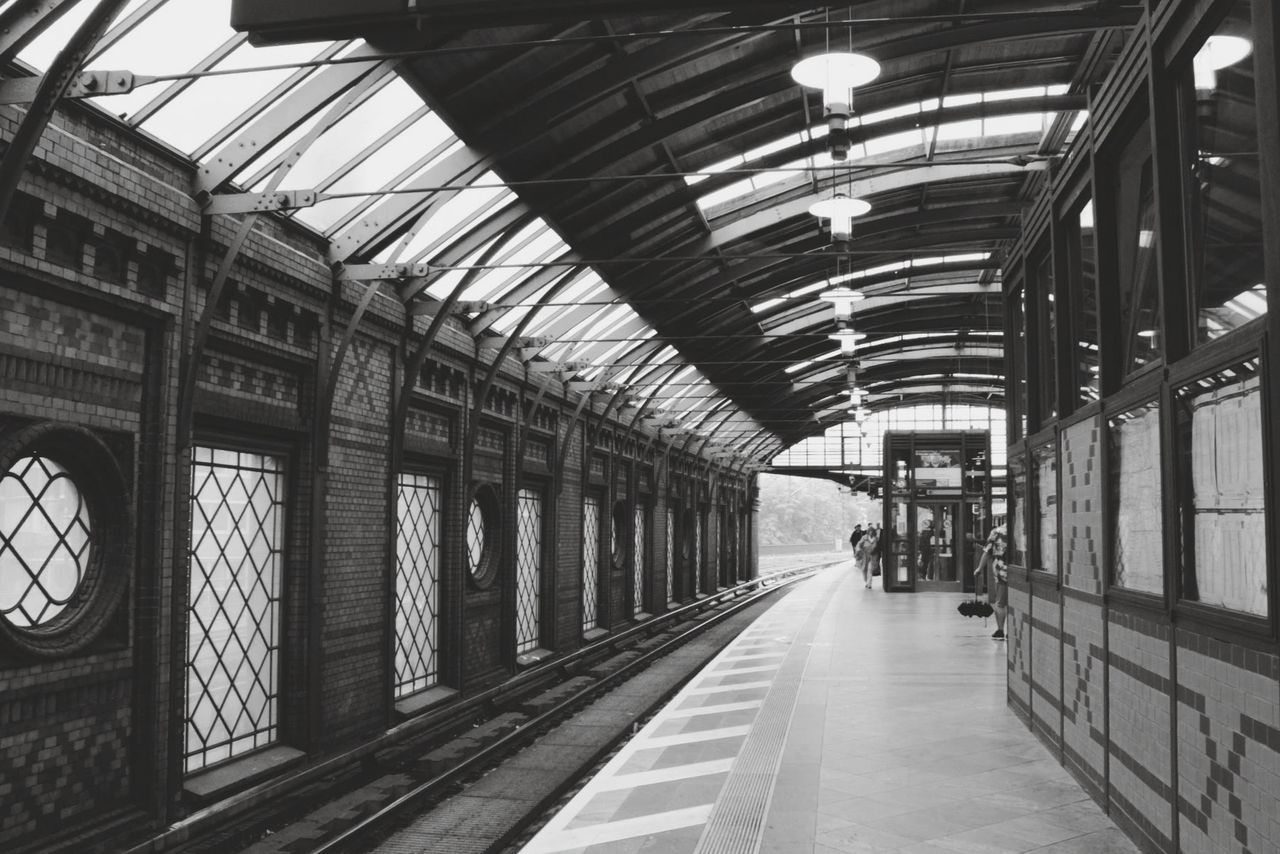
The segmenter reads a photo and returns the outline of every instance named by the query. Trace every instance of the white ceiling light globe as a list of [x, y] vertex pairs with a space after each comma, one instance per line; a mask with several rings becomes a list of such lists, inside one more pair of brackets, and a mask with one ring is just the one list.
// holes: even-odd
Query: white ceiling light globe
[[810, 205], [809, 211], [813, 216], [828, 219], [849, 219], [866, 214], [871, 210], [871, 204], [861, 199], [852, 198], [842, 194], [838, 194], [831, 198], [819, 200]]
[[823, 90], [827, 92], [846, 92], [875, 80], [880, 74], [880, 64], [866, 55], [844, 52], [834, 52], [812, 56], [800, 61], [792, 68], [791, 75], [796, 82], [805, 87]]
[[1193, 65], [1196, 90], [1207, 91], [1216, 89], [1216, 72], [1236, 64], [1248, 57], [1252, 51], [1252, 41], [1239, 36], [1223, 35], [1214, 35], [1209, 37], [1194, 58]]

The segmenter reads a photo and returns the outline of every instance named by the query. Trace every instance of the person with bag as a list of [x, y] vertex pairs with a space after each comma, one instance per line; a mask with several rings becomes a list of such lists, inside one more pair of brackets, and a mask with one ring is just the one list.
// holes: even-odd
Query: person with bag
[[862, 557], [862, 571], [866, 589], [872, 588], [872, 579], [880, 574], [879, 531], [872, 525], [864, 535], [859, 546]]
[[976, 577], [989, 567], [992, 573], [992, 580], [988, 582], [988, 601], [996, 617], [997, 629], [992, 635], [992, 639], [1001, 640], [1006, 638], [1004, 630], [1006, 620], [1008, 598], [1006, 553], [1007, 547], [1007, 533], [1004, 524], [993, 528], [990, 533], [980, 561], [974, 573]]
[[849, 538], [854, 556], [855, 568], [856, 571], [862, 571], [863, 567], [863, 556], [859, 546], [860, 542], [864, 536], [864, 532], [861, 523], [857, 523]]

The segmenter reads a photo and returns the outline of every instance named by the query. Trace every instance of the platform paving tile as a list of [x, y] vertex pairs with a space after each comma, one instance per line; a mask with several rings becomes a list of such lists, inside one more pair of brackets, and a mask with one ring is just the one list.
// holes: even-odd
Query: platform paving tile
[[[1005, 645], [988, 638], [993, 627], [956, 616], [957, 594], [888, 595], [865, 589], [851, 573], [837, 567], [794, 589], [693, 681], [525, 847], [526, 854], [628, 854], [645, 851], [696, 854], [729, 851], [709, 832], [681, 826], [722, 807], [713, 794], [721, 779], [732, 779], [740, 752], [754, 744], [758, 723], [749, 720], [741, 737], [713, 738], [719, 727], [740, 726], [752, 716], [743, 711], [708, 714], [693, 727], [666, 712], [777, 698], [773, 691], [791, 691], [795, 700], [771, 789], [755, 795], [763, 820], [753, 844], [732, 848], [734, 854], [1137, 854], [1134, 847], [1006, 705]], [[605, 783], [612, 774], [677, 774], [692, 763], [730, 765], [729, 773], [661, 785], [648, 781], [631, 791]], [[804, 656], [803, 680], [774, 680], [796, 649]], [[652, 740], [676, 733], [707, 740], [665, 744]]]

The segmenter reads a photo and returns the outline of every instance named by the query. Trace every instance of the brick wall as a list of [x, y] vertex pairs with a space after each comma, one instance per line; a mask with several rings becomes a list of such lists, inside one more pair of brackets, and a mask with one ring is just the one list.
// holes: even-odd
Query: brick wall
[[1008, 664], [1007, 691], [1011, 704], [1029, 719], [1031, 711], [1031, 644], [1033, 637], [1031, 605], [1032, 601], [1030, 583], [1024, 571], [1010, 566], [1008, 590], [1008, 610], [1005, 628]]
[[1062, 691], [1061, 594], [1053, 584], [1038, 580], [1032, 586], [1034, 600], [1032, 604], [1030, 668], [1032, 722], [1038, 734], [1052, 745], [1058, 746], [1061, 738], [1061, 695]]
[[1180, 848], [1188, 854], [1280, 850], [1280, 707], [1277, 686], [1280, 675], [1280, 659], [1276, 655], [1244, 650], [1189, 631], [1177, 631], [1177, 737], [1179, 840]]
[[1062, 665], [1064, 678], [1062, 743], [1065, 762], [1090, 788], [1096, 797], [1102, 798], [1106, 779], [1106, 665], [1104, 623], [1100, 600], [1091, 601], [1064, 594]]
[[[581, 643], [581, 507], [585, 489], [599, 489], [606, 537], [614, 500], [651, 500], [647, 544], [651, 591], [665, 592], [667, 495], [680, 472], [686, 507], [705, 514], [714, 469], [672, 450], [659, 460], [647, 435], [604, 413], [604, 399], [588, 399], [576, 427], [567, 422], [582, 400], [556, 383], [541, 394], [516, 359], [498, 370], [471, 447], [474, 395], [490, 368], [463, 322], [445, 323], [411, 393], [400, 459], [392, 409], [407, 361], [427, 327], [428, 317], [407, 318], [396, 299], [373, 299], [340, 368], [330, 418], [318, 410], [324, 372], [365, 285], [334, 282], [322, 240], [280, 218], [260, 217], [214, 308], [209, 340], [194, 365], [191, 411], [180, 413], [184, 334], [201, 315], [237, 221], [218, 216], [204, 229], [200, 207], [187, 193], [195, 170], [175, 155], [123, 135], [116, 124], [76, 109], [57, 116], [41, 143], [0, 239], [0, 435], [42, 418], [88, 427], [107, 441], [127, 471], [138, 528], [125, 603], [99, 644], [66, 658], [35, 662], [0, 650], [0, 849], [78, 852], [113, 846], [101, 829], [118, 826], [135, 835], [180, 818], [195, 807], [182, 772], [189, 545], [189, 451], [178, 428], [190, 415], [192, 442], [277, 451], [288, 460], [279, 696], [279, 743], [300, 749], [310, 764], [391, 724], [394, 477], [401, 466], [438, 472], [445, 480], [441, 553], [440, 680], [465, 694], [507, 678], [513, 671], [514, 495], [524, 480], [546, 488], [547, 543], [543, 584], [555, 596], [544, 635], [563, 653]], [[464, 529], [472, 490], [480, 482], [494, 486], [505, 510], [501, 566], [494, 586], [479, 590], [467, 577]], [[624, 625], [630, 618], [630, 563], [614, 569], [606, 552], [602, 625]], [[704, 581], [717, 577], [717, 516], [703, 515]], [[0, 106], [0, 139], [10, 137], [21, 113]]]

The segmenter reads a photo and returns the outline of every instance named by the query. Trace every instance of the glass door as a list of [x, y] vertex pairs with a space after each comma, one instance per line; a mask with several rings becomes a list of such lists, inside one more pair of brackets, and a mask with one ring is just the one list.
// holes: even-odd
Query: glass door
[[910, 505], [905, 498], [900, 498], [890, 503], [888, 509], [888, 517], [882, 533], [882, 581], [885, 590], [896, 591], [913, 591], [915, 577], [913, 556], [914, 552], [914, 538], [911, 533]]
[[917, 589], [924, 590], [960, 590], [963, 559], [959, 553], [960, 537], [960, 502], [920, 502], [916, 506], [913, 555]]

